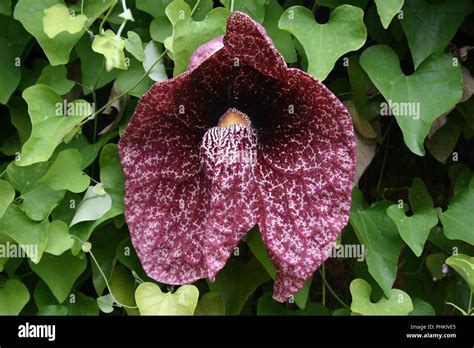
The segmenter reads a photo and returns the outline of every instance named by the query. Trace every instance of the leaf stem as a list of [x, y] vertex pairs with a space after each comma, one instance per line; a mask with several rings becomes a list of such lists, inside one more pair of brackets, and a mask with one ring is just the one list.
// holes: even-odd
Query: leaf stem
[[321, 277], [324, 283], [329, 291], [338, 302], [345, 308], [349, 310], [351, 310], [351, 308], [339, 297], [328, 283], [326, 280], [325, 276], [320, 268], [319, 272], [321, 273]]
[[103, 30], [103, 27], [109, 16], [114, 8], [116, 3], [113, 3], [109, 8], [106, 14], [103, 18], [99, 26], [99, 35], [102, 34]]
[[233, 13], [234, 11], [234, 0], [230, 0], [230, 12]]

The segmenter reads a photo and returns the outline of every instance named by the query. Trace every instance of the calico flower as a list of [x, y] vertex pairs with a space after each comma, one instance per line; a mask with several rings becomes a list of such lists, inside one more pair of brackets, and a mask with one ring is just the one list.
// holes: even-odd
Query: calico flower
[[119, 145], [120, 155], [126, 182], [125, 215], [134, 246], [145, 270], [150, 277], [167, 284], [183, 284], [207, 277], [212, 281], [225, 264], [233, 250], [251, 228], [257, 224], [276, 271], [273, 297], [279, 301], [284, 301], [303, 286], [305, 282], [330, 254], [331, 248], [348, 219], [355, 167], [355, 142], [351, 118], [341, 102], [320, 82], [299, 69], [289, 68], [261, 26], [242, 13], [236, 12], [229, 18], [226, 35], [199, 48], [191, 60], [188, 71], [172, 79], [157, 83], [142, 97]]

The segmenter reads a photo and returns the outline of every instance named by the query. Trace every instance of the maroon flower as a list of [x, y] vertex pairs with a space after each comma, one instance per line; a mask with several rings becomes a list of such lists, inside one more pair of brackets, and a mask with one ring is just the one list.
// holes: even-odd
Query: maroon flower
[[147, 273], [156, 280], [168, 284], [183, 284], [207, 277], [213, 280], [243, 236], [257, 223], [276, 271], [274, 299], [284, 301], [303, 286], [305, 282], [329, 255], [330, 249], [348, 219], [355, 166], [355, 143], [351, 118], [342, 104], [323, 84], [301, 70], [289, 68], [262, 28], [245, 14], [236, 12], [228, 20], [227, 32], [221, 44], [218, 38], [211, 42], [210, 53], [202, 46], [191, 60], [189, 70], [173, 79], [155, 84], [141, 99], [124, 135], [119, 144], [120, 155], [126, 178], [125, 214], [135, 248]]

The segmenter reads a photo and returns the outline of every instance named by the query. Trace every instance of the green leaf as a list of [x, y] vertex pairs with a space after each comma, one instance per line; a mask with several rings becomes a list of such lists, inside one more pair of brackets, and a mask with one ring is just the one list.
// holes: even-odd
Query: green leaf
[[45, 252], [54, 255], [58, 256], [62, 254], [71, 248], [74, 242], [69, 233], [68, 227], [66, 223], [60, 220], [54, 220], [49, 224], [48, 234], [48, 238], [46, 247]]
[[459, 66], [454, 66], [451, 57], [446, 54], [434, 54], [424, 61], [411, 76], [406, 76], [401, 69], [397, 54], [389, 46], [375, 45], [365, 50], [361, 56], [360, 63], [374, 84], [380, 91], [388, 103], [382, 111], [388, 114], [390, 108], [398, 123], [403, 133], [405, 143], [411, 151], [418, 155], [423, 156], [425, 152], [423, 142], [434, 120], [439, 116], [454, 107], [461, 97], [463, 89], [461, 70]]
[[54, 161], [44, 176], [39, 180], [43, 183], [55, 190], [68, 190], [75, 193], [80, 193], [87, 189], [90, 183], [90, 179], [86, 174], [82, 172], [82, 155], [77, 149], [68, 149], [59, 153]]
[[286, 62], [290, 63], [294, 63], [297, 61], [297, 57], [294, 43], [291, 35], [287, 32], [278, 28], [278, 22], [280, 18], [284, 11], [282, 7], [279, 4], [277, 0], [270, 0], [265, 6], [265, 18], [263, 24], [268, 34], [271, 38], [275, 46], [285, 59]]
[[121, 37], [117, 36], [112, 30], [108, 29], [102, 34], [96, 35], [92, 44], [92, 49], [96, 52], [101, 54], [105, 57], [106, 61], [106, 71], [110, 71], [114, 68], [125, 70], [127, 69], [124, 52], [125, 45], [125, 41]]
[[141, 315], [193, 315], [198, 302], [199, 292], [197, 288], [193, 285], [184, 285], [178, 288], [176, 292], [163, 293], [158, 285], [149, 282], [141, 283], [136, 290], [135, 297]]
[[432, 253], [434, 254], [429, 254], [426, 258], [426, 266], [434, 279], [437, 280], [441, 279], [445, 276], [444, 275], [442, 271], [443, 266], [445, 263], [446, 257], [444, 253]]
[[174, 72], [175, 77], [186, 70], [190, 57], [199, 46], [220, 35], [225, 34], [226, 22], [230, 12], [223, 8], [216, 8], [209, 12], [205, 18], [201, 21], [195, 21], [190, 17], [191, 10], [187, 3], [182, 0], [177, 0], [170, 4], [166, 9], [166, 13], [173, 26], [173, 31], [172, 36], [165, 41], [165, 45], [172, 53], [175, 65]]
[[[115, 217], [123, 213], [124, 206], [124, 184], [123, 171], [121, 167], [116, 144], [108, 144], [103, 147], [99, 160], [100, 172], [100, 178], [105, 190], [110, 196], [112, 200], [112, 204], [111, 209], [100, 218], [94, 221], [88, 221], [72, 226], [70, 230], [71, 234], [78, 236], [82, 241], [87, 241], [94, 230], [97, 227], [106, 221]], [[81, 248], [80, 244], [76, 242], [72, 249], [74, 254], [77, 254]]]
[[37, 163], [29, 166], [20, 167], [16, 165], [17, 161], [9, 163], [7, 170], [8, 180], [17, 191], [21, 192], [21, 207], [30, 219], [37, 221], [41, 221], [45, 219], [64, 196], [65, 190], [57, 191], [40, 182], [39, 179], [45, 175], [49, 167], [50, 163], [46, 162]]
[[63, 303], [63, 305], [67, 306], [69, 311], [68, 315], [73, 316], [94, 316], [99, 315], [99, 308], [95, 298], [87, 296], [80, 292], [76, 292], [73, 294], [71, 294], [69, 300]]
[[76, 281], [86, 268], [87, 264], [86, 258], [82, 258], [74, 256], [69, 252], [66, 252], [59, 256], [56, 256], [48, 254], [44, 254], [40, 262], [36, 264], [29, 262], [31, 268], [48, 286], [60, 304], [62, 303], [69, 295]]
[[147, 92], [154, 82], [147, 75], [136, 87], [135, 85], [138, 80], [145, 74], [145, 71], [142, 63], [131, 57], [130, 60], [130, 64], [127, 70], [122, 70], [118, 71], [116, 80], [118, 84], [121, 91], [127, 91], [134, 86], [134, 87], [129, 93], [131, 96], [140, 97]]
[[434, 207], [432, 198], [426, 186], [421, 178], [415, 178], [412, 183], [412, 185], [409, 191], [409, 200], [410, 206], [413, 212], [417, 212], [424, 208], [432, 208]]
[[138, 61], [142, 62], [144, 58], [144, 52], [141, 39], [139, 35], [136, 33], [132, 31], [128, 31], [127, 34], [127, 38], [125, 41], [125, 49], [135, 57]]
[[268, 253], [264, 244], [259, 230], [258, 229], [254, 229], [247, 235], [246, 242], [253, 254], [266, 270], [269, 276], [274, 280], [276, 275], [275, 269], [269, 258]]
[[422, 254], [425, 242], [428, 238], [431, 229], [439, 222], [435, 210], [432, 208], [421, 208], [411, 216], [406, 216], [404, 209], [402, 209], [396, 204], [387, 208], [386, 212], [395, 224], [401, 237], [418, 258]]
[[13, 201], [15, 197], [15, 191], [13, 187], [6, 181], [0, 179], [0, 220], [8, 208], [8, 207]]
[[419, 298], [416, 297], [412, 299], [412, 303], [414, 308], [409, 314], [411, 316], [432, 316], [436, 315], [435, 311], [431, 304]]
[[20, 280], [16, 279], [8, 279], [0, 289], [0, 315], [19, 315], [21, 311], [28, 302], [30, 298], [30, 295], [28, 289]]
[[82, 14], [75, 16], [72, 11], [70, 14], [70, 9], [62, 3], [59, 3], [43, 10], [43, 27], [44, 31], [48, 37], [52, 39], [62, 32], [67, 32], [71, 34], [75, 34], [81, 31], [84, 27], [87, 21], [87, 17]]
[[172, 35], [173, 28], [171, 23], [166, 16], [167, 15], [164, 15], [154, 18], [150, 24], [150, 35], [153, 40], [162, 43], [169, 37]]
[[101, 88], [109, 83], [116, 78], [117, 72], [122, 70], [105, 71], [105, 59], [102, 55], [97, 53], [92, 50], [89, 36], [84, 36], [77, 44], [75, 47], [75, 51], [80, 58], [81, 66], [83, 93], [86, 95], [90, 94], [92, 90]]
[[364, 279], [356, 279], [351, 282], [350, 289], [352, 297], [351, 310], [356, 313], [363, 315], [406, 315], [412, 311], [413, 311], [413, 306], [412, 301], [409, 295], [403, 291], [398, 289], [391, 289], [388, 298], [383, 298], [375, 303], [371, 302], [370, 296], [372, 291], [371, 286]]
[[376, 5], [379, 16], [381, 21], [384, 28], [387, 29], [394, 16], [399, 13], [403, 6], [405, 0], [375, 0]]
[[360, 242], [363, 243], [366, 249], [366, 260], [369, 272], [381, 287], [387, 297], [390, 295], [391, 288], [394, 282], [398, 268], [398, 260], [401, 249], [402, 243], [396, 226], [393, 222], [384, 212], [390, 203], [385, 201], [376, 202], [368, 208], [356, 211], [354, 200], [350, 218], [350, 222]]
[[209, 283], [209, 286], [212, 292], [220, 293], [224, 300], [226, 315], [239, 315], [245, 303], [250, 296], [261, 284], [271, 279], [270, 278], [264, 268], [262, 267], [257, 259], [253, 258], [245, 264], [243, 264], [232, 262], [228, 262], [226, 266], [217, 275], [214, 283]]
[[16, 89], [20, 81], [21, 77], [21, 71], [19, 66], [16, 66], [16, 61], [17, 57], [15, 53], [13, 48], [8, 41], [1, 37], [0, 38], [0, 52], [3, 52], [0, 56], [0, 104], [6, 104], [13, 93]]
[[48, 221], [36, 222], [31, 220], [15, 205], [10, 205], [0, 220], [0, 233], [4, 233], [11, 238], [22, 247], [33, 263], [38, 263], [42, 257], [42, 256], [47, 244], [48, 232]]
[[455, 110], [446, 117], [446, 123], [434, 133], [434, 135], [429, 138], [426, 143], [428, 149], [433, 156], [439, 161], [444, 164], [453, 153], [453, 151], [464, 128], [465, 124], [463, 116], [456, 110]]
[[444, 262], [451, 267], [464, 279], [469, 286], [471, 292], [474, 292], [474, 258], [467, 255], [461, 254], [451, 256]]
[[20, 97], [15, 96], [11, 97], [7, 106], [9, 109], [11, 122], [15, 127], [17, 129], [20, 140], [22, 146], [26, 141], [30, 135], [31, 131], [31, 124], [30, 119], [28, 115], [27, 109], [27, 105], [24, 100]]
[[92, 221], [96, 220], [100, 218], [110, 210], [112, 205], [112, 200], [110, 196], [106, 193], [99, 195], [94, 192], [94, 187], [90, 186], [87, 190], [85, 194], [83, 199], [77, 208], [76, 212], [70, 224], [70, 226], [74, 225], [80, 222], [87, 221]]
[[[136, 306], [135, 299], [135, 292], [136, 290], [135, 279], [129, 270], [120, 264], [117, 264], [114, 269], [109, 283], [112, 292], [115, 298], [119, 303], [132, 307]], [[128, 314], [133, 313], [133, 309], [129, 312], [130, 308], [126, 308]]]
[[64, 111], [63, 101], [58, 94], [48, 87], [44, 85], [35, 85], [26, 89], [23, 93], [23, 97], [26, 101], [28, 105], [28, 112], [31, 118], [32, 128], [31, 136], [22, 148], [20, 160], [15, 162], [19, 166], [27, 166], [31, 164], [48, 160], [51, 156], [57, 146], [62, 142], [64, 137], [74, 129], [80, 122], [89, 117], [92, 111], [91, 105], [83, 100], [77, 100], [67, 105], [68, 112], [65, 116]]
[[441, 208], [437, 208], [437, 212], [440, 220], [444, 228], [444, 234], [450, 239], [457, 239], [462, 240], [474, 246], [474, 234], [472, 231], [472, 226], [474, 226], [474, 214], [472, 214], [472, 208], [474, 205], [474, 189], [469, 188], [469, 189], [462, 191], [451, 199], [445, 212], [441, 212]]
[[158, 59], [162, 55], [163, 51], [162, 45], [158, 45], [155, 41], [151, 41], [145, 46], [144, 52], [143, 67], [145, 71], [149, 71], [148, 75], [152, 81], [162, 81], [168, 79], [165, 66], [162, 57], [158, 63], [156, 63]]
[[[244, 0], [220, 0], [229, 11], [238, 11], [243, 12], [249, 15], [253, 19], [260, 23], [263, 23], [265, 17], [265, 13], [266, 7], [265, 8], [266, 0], [256, 0], [252, 1]], [[230, 7], [233, 5], [233, 8]]]
[[69, 311], [70, 310], [66, 307], [62, 305], [47, 305], [40, 308], [39, 309], [37, 313], [38, 316], [64, 316], [68, 315]]
[[25, 29], [34, 36], [44, 51], [51, 65], [62, 65], [68, 63], [71, 50], [84, 33], [86, 28], [91, 24], [117, 0], [105, 0], [101, 1], [91, 0], [84, 0], [84, 14], [88, 20], [83, 29], [76, 33], [72, 34], [66, 31], [59, 34], [53, 38], [48, 37], [43, 28], [43, 14], [46, 9], [58, 4], [64, 4], [59, 0], [44, 0], [40, 1], [34, 0], [19, 0], [14, 11], [14, 18], [22, 23]]
[[300, 42], [304, 49], [308, 60], [308, 73], [320, 80], [324, 80], [334, 67], [337, 60], [347, 52], [354, 51], [362, 47], [366, 40], [367, 32], [363, 20], [363, 12], [360, 8], [348, 5], [343, 5], [338, 7], [332, 12], [328, 22], [324, 24], [320, 24], [315, 21], [313, 14], [310, 9], [300, 6], [295, 6], [286, 10], [281, 17], [279, 23], [279, 28], [290, 32]]
[[10, 16], [11, 14], [11, 0], [4, 0], [0, 2], [0, 14], [7, 15], [5, 16]]
[[67, 70], [65, 66], [52, 66], [48, 65], [43, 69], [39, 78], [36, 84], [42, 84], [46, 85], [59, 95], [64, 95], [68, 93], [74, 86], [74, 82], [68, 79], [67, 78]]
[[[435, 52], [443, 52], [445, 48], [450, 42], [464, 19], [472, 10], [472, 3], [470, 0], [446, 1], [436, 1], [436, 3], [431, 3], [426, 0], [406, 0], [403, 9], [403, 17], [401, 23], [407, 39], [413, 59], [415, 69], [429, 56]], [[446, 90], [450, 88], [445, 86]]]
[[262, 316], [270, 316], [274, 315], [283, 316], [324, 316], [329, 315], [329, 310], [321, 304], [317, 303], [309, 303], [307, 307], [303, 310], [292, 310], [288, 309], [285, 305], [276, 301], [272, 297], [272, 293], [266, 293], [258, 299], [257, 304], [257, 315]]
[[198, 304], [194, 313], [195, 316], [221, 316], [225, 315], [225, 304], [223, 299], [221, 295], [217, 293], [210, 292], [203, 295], [201, 299], [199, 300]]
[[104, 313], [109, 313], [113, 312], [114, 308], [113, 309], [114, 301], [114, 300], [110, 293], [106, 295], [102, 296], [101, 296], [97, 298], [97, 304], [100, 310]]

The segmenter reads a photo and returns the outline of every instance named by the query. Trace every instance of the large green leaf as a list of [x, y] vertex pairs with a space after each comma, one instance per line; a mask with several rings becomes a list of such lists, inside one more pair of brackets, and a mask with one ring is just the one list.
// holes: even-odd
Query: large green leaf
[[384, 28], [387, 29], [394, 16], [399, 13], [403, 6], [405, 0], [375, 0], [375, 2], [377, 7], [377, 11], [380, 17], [380, 19]]
[[4, 233], [11, 238], [22, 247], [33, 263], [38, 263], [42, 257], [42, 256], [47, 244], [48, 232], [48, 227], [49, 223], [47, 221], [37, 222], [30, 220], [16, 205], [12, 204], [8, 208], [0, 220], [0, 233]]
[[[92, 108], [86, 101], [81, 100], [77, 100], [67, 105], [67, 110], [64, 110], [64, 103], [60, 96], [50, 88], [44, 85], [35, 85], [26, 89], [23, 93], [23, 97], [26, 101], [28, 105], [28, 112], [31, 118], [32, 128], [31, 136], [22, 148], [20, 160], [15, 162], [19, 166], [27, 166], [31, 164], [48, 160], [58, 145], [63, 141], [64, 137], [89, 116]], [[76, 111], [71, 114], [63, 114], [68, 110]]]
[[6, 211], [8, 207], [13, 201], [15, 197], [15, 191], [13, 187], [6, 181], [0, 179], [0, 219]]
[[43, 183], [55, 190], [68, 190], [75, 193], [79, 193], [86, 190], [90, 183], [90, 179], [86, 174], [82, 172], [82, 155], [77, 149], [68, 149], [59, 153], [44, 176], [39, 180]]
[[[15, 8], [14, 14], [14, 18], [20, 21], [26, 30], [34, 36], [44, 51], [49, 60], [52, 65], [60, 65], [65, 64], [69, 61], [69, 57], [71, 50], [84, 33], [86, 28], [90, 25], [117, 0], [83, 0], [84, 14], [88, 20], [84, 25], [84, 28], [74, 34], [64, 31], [51, 38], [46, 33], [43, 28], [43, 21], [44, 11], [58, 4], [65, 4], [60, 0], [19, 0]], [[62, 25], [65, 23], [59, 23]]]
[[26, 304], [29, 302], [30, 296], [28, 289], [20, 280], [16, 279], [9, 279], [2, 285], [4, 286], [0, 285], [0, 315], [18, 315]]
[[16, 56], [13, 48], [8, 41], [1, 37], [0, 38], [0, 52], [3, 52], [0, 55], [0, 104], [6, 104], [18, 85], [20, 81], [21, 77], [21, 72], [20, 67], [16, 65], [17, 56]]
[[457, 239], [462, 240], [474, 246], [474, 234], [471, 227], [474, 226], [474, 215], [472, 212], [472, 207], [474, 207], [474, 189], [470, 188], [460, 192], [450, 200], [447, 211], [441, 212], [441, 208], [437, 208], [439, 218], [444, 228], [444, 234], [450, 239]]
[[[137, 85], [135, 85], [138, 80], [145, 74], [145, 71], [142, 63], [137, 60], [133, 57], [130, 57], [130, 64], [127, 70], [119, 70], [117, 74], [117, 82], [121, 91], [129, 91], [130, 96], [140, 97], [152, 86], [154, 82], [147, 76]], [[135, 86], [132, 90], [129, 89]]]
[[325, 316], [329, 315], [329, 311], [326, 307], [319, 303], [309, 303], [307, 307], [303, 310], [292, 310], [288, 309], [286, 305], [278, 302], [273, 299], [271, 293], [266, 293], [258, 299], [257, 304], [257, 315], [262, 316], [271, 316], [275, 315], [282, 316]]
[[173, 26], [173, 31], [172, 36], [165, 41], [165, 45], [171, 52], [173, 56], [175, 66], [174, 71], [175, 76], [185, 71], [187, 67], [189, 59], [195, 50], [202, 44], [216, 37], [225, 33], [226, 24], [226, 20], [229, 15], [229, 11], [223, 8], [218, 8], [214, 9], [201, 21], [194, 21], [191, 17], [191, 10], [187, 3], [182, 0], [177, 0], [169, 5], [166, 9], [166, 13]]
[[40, 262], [36, 264], [29, 262], [31, 268], [48, 286], [60, 304], [67, 298], [71, 291], [75, 282], [86, 268], [87, 264], [86, 258], [74, 256], [69, 252], [66, 252], [59, 256], [56, 256], [48, 254], [44, 254]]
[[353, 206], [350, 217], [350, 222], [360, 242], [363, 243], [366, 249], [366, 260], [369, 272], [381, 287], [387, 297], [390, 295], [390, 291], [395, 279], [398, 268], [398, 259], [401, 249], [402, 243], [396, 226], [392, 221], [385, 213], [386, 208], [390, 205], [390, 202], [383, 201], [374, 203], [370, 208], [356, 210], [355, 206], [356, 202], [353, 201]]
[[400, 63], [397, 54], [390, 47], [382, 45], [376, 45], [365, 50], [360, 58], [360, 63], [367, 73], [374, 84], [380, 91], [388, 103], [384, 112], [388, 115], [388, 107], [395, 116], [403, 134], [405, 143], [411, 151], [418, 155], [423, 156], [425, 152], [423, 145], [424, 140], [433, 122], [437, 117], [451, 109], [460, 100], [463, 89], [461, 70], [459, 66], [453, 65], [451, 56], [444, 54], [434, 54], [424, 61], [411, 76], [406, 76], [400, 67]]
[[457, 110], [453, 110], [446, 118], [446, 123], [434, 133], [434, 135], [427, 139], [426, 145], [431, 154], [441, 163], [445, 163], [453, 154], [454, 149], [465, 126], [465, 121], [462, 115]]
[[45, 251], [46, 252], [58, 256], [71, 248], [73, 244], [73, 240], [70, 235], [68, 227], [66, 223], [60, 220], [54, 220], [49, 224], [47, 245]]
[[55, 92], [59, 95], [64, 95], [68, 93], [74, 86], [74, 82], [68, 79], [67, 78], [67, 70], [65, 66], [48, 66], [43, 69], [39, 78], [37, 81], [37, 84], [43, 84], [48, 86]]
[[416, 69], [428, 56], [435, 52], [443, 52], [445, 48], [449, 43], [458, 29], [464, 18], [468, 14], [472, 11], [472, 2], [469, 0], [458, 0], [454, 1], [448, 0], [432, 2], [425, 0], [406, 0], [403, 9], [403, 18], [401, 21], [403, 29], [406, 35], [413, 59], [414, 64]]
[[279, 28], [288, 31], [295, 36], [304, 48], [308, 61], [308, 73], [321, 80], [325, 79], [334, 67], [335, 62], [342, 56], [348, 52], [356, 50], [363, 46], [365, 42], [367, 34], [366, 28], [363, 22], [363, 12], [360, 8], [349, 5], [343, 5], [336, 8], [331, 14], [329, 21], [324, 24], [320, 24], [315, 21], [313, 14], [310, 9], [300, 6], [295, 6], [286, 10], [281, 17], [279, 23]]
[[387, 215], [390, 217], [397, 227], [401, 237], [412, 250], [416, 256], [420, 256], [423, 250], [426, 241], [432, 228], [438, 223], [437, 214], [433, 208], [423, 208], [414, 213], [412, 216], [406, 216], [404, 209], [395, 204], [387, 208]]
[[460, 254], [451, 256], [444, 262], [451, 267], [464, 279], [469, 286], [471, 292], [474, 292], [474, 257], [470, 257], [466, 255]]
[[392, 289], [388, 295], [388, 298], [383, 298], [375, 303], [372, 302], [370, 297], [372, 290], [370, 285], [364, 279], [356, 279], [351, 282], [350, 289], [352, 297], [351, 310], [355, 313], [363, 315], [406, 315], [412, 311], [413, 311], [413, 305], [410, 296], [404, 291], [397, 289]]
[[289, 63], [293, 63], [297, 61], [296, 50], [291, 35], [287, 32], [283, 30], [279, 29], [278, 24], [280, 18], [284, 11], [282, 7], [279, 4], [277, 0], [270, 0], [265, 6], [265, 18], [263, 24], [268, 34], [271, 38], [275, 46], [285, 59], [285, 61]]
[[193, 315], [193, 314], [198, 302], [199, 292], [197, 288], [193, 285], [184, 285], [180, 287], [173, 293], [163, 293], [157, 284], [146, 282], [141, 284], [140, 284], [136, 290], [135, 297], [141, 315]]
[[208, 316], [214, 316], [221, 315], [219, 316], [225, 315], [225, 304], [223, 299], [221, 295], [217, 293], [210, 292], [203, 295], [199, 301], [195, 311], [193, 315]]
[[28, 166], [21, 167], [16, 165], [16, 161], [9, 163], [7, 170], [7, 175], [9, 181], [15, 189], [21, 193], [21, 207], [28, 216], [30, 218], [37, 221], [41, 221], [45, 219], [64, 196], [65, 192], [64, 190], [57, 191], [49, 187], [45, 184], [39, 181], [47, 172], [50, 164], [49, 162], [36, 163]]
[[226, 315], [239, 315], [245, 303], [249, 297], [256, 289], [259, 285], [271, 279], [270, 278], [265, 270], [261, 265], [257, 259], [253, 258], [245, 264], [243, 264], [232, 262], [228, 262], [224, 269], [220, 271], [217, 275], [214, 283], [209, 283], [209, 286], [212, 292], [220, 293], [224, 300], [225, 304], [225, 309]]

